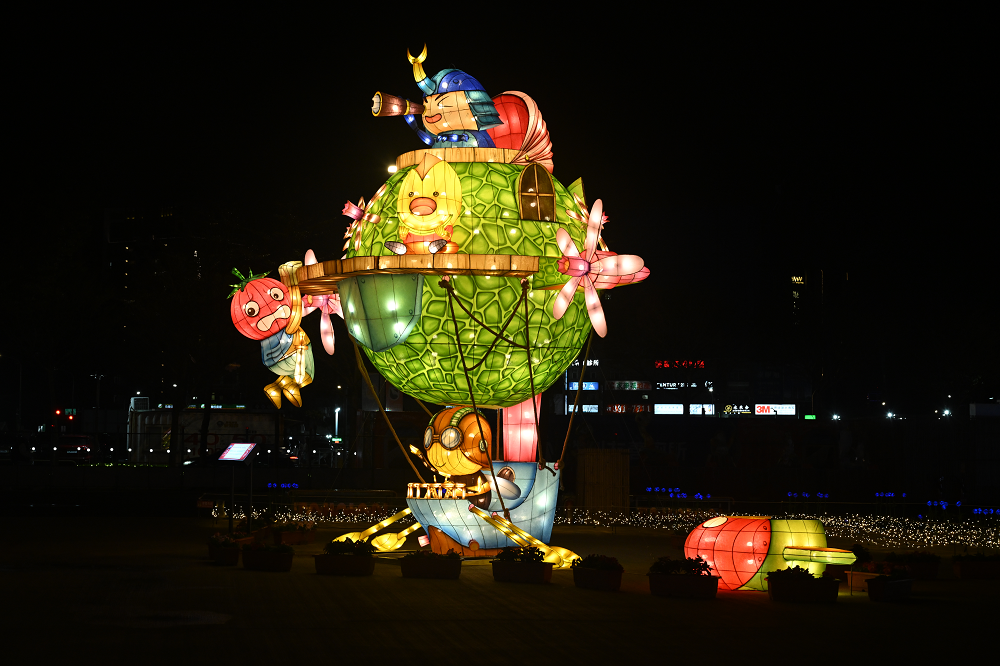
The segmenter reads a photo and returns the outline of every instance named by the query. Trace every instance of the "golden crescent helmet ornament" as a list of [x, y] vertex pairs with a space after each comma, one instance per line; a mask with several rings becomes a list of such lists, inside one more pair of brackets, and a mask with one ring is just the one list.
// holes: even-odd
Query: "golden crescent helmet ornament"
[[426, 59], [427, 55], [427, 47], [425, 43], [420, 54], [416, 57], [411, 55], [407, 48], [407, 53], [408, 61], [412, 64], [417, 64], [421, 63]]
[[426, 74], [421, 63], [427, 58], [427, 45], [425, 43], [421, 52], [417, 57], [413, 57], [407, 48], [407, 56], [408, 60], [412, 66], [414, 79], [419, 84], [427, 78]]

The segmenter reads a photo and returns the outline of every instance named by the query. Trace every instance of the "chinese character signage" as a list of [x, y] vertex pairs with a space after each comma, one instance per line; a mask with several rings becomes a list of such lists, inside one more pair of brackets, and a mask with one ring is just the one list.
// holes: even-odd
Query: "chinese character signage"
[[652, 390], [652, 383], [644, 381], [613, 381], [608, 383], [611, 390], [621, 391], [628, 390]]
[[611, 413], [634, 413], [647, 412], [651, 411], [650, 405], [636, 404], [629, 405], [625, 404], [610, 404], [606, 406], [606, 412]]
[[654, 368], [695, 368], [704, 369], [705, 365], [703, 360], [656, 360], [654, 363]]
[[751, 415], [753, 412], [749, 405], [726, 405], [723, 411], [723, 415], [727, 416], [740, 415]]

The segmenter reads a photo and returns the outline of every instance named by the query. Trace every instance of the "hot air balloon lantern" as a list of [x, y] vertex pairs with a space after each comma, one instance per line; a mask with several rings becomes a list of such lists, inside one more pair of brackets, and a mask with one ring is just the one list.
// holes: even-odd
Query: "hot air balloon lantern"
[[[561, 470], [544, 460], [537, 433], [540, 394], [554, 384], [579, 355], [593, 331], [604, 337], [608, 330], [598, 297], [601, 290], [640, 281], [650, 273], [638, 256], [611, 253], [601, 235], [605, 219], [602, 200], [589, 211], [581, 178], [566, 186], [555, 176], [551, 137], [535, 101], [523, 92], [507, 91], [491, 97], [477, 78], [460, 69], [446, 69], [429, 76], [423, 69], [427, 47], [417, 56], [407, 55], [423, 100], [417, 103], [378, 92], [371, 103], [375, 117], [402, 116], [425, 146], [398, 156], [393, 172], [368, 202], [346, 203], [342, 212], [350, 219], [340, 259], [319, 261], [309, 254], [303, 266], [281, 275], [291, 300], [300, 299], [299, 316], [320, 308], [324, 348], [334, 351], [330, 314], [341, 314], [353, 341], [385, 380], [407, 395], [432, 404], [452, 406], [432, 418], [426, 448], [414, 444], [410, 451], [442, 479], [410, 485], [408, 501], [412, 513], [432, 535], [432, 547], [440, 552], [488, 550], [516, 544], [544, 546], [549, 560], [567, 566], [572, 553], [548, 546]], [[485, 414], [503, 409], [503, 441], [493, 450]], [[293, 305], [287, 328], [299, 329]]]
[[687, 558], [703, 557], [712, 568], [712, 574], [719, 577], [719, 588], [727, 590], [767, 590], [766, 576], [768, 572], [792, 566], [801, 566], [819, 577], [828, 564], [848, 565], [854, 562], [855, 556], [852, 551], [827, 547], [825, 529], [821, 521], [812, 519], [780, 519], [756, 516], [719, 516], [707, 520], [692, 531], [685, 540], [684, 553]]

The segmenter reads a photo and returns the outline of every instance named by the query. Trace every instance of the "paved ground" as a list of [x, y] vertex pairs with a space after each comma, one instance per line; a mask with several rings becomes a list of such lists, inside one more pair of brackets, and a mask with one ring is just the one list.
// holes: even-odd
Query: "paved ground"
[[[914, 599], [906, 605], [876, 604], [843, 588], [837, 604], [825, 606], [773, 605], [763, 592], [721, 592], [715, 601], [683, 601], [650, 596], [644, 573], [656, 555], [680, 555], [681, 538], [648, 529], [557, 528], [552, 541], [582, 554], [594, 552], [618, 556], [627, 569], [621, 593], [604, 593], [574, 588], [571, 572], [555, 572], [551, 586], [495, 584], [489, 565], [466, 563], [460, 581], [403, 580], [397, 565], [378, 564], [373, 578], [354, 579], [314, 575], [311, 553], [319, 552], [320, 544], [298, 547], [292, 572], [280, 574], [213, 566], [207, 559], [206, 537], [214, 530], [211, 519], [161, 518], [140, 521], [117, 518], [8, 518], [0, 560], [3, 664], [81, 663], [250, 664], [364, 659], [366, 663], [399, 663], [429, 658], [446, 663], [593, 663], [629, 660], [686, 661], [690, 663], [868, 663], [877, 658], [910, 659], [988, 657], [986, 651], [996, 619], [995, 605], [1000, 581], [974, 582], [946, 578], [914, 584]], [[325, 540], [345, 530], [327, 528], [319, 534]]]

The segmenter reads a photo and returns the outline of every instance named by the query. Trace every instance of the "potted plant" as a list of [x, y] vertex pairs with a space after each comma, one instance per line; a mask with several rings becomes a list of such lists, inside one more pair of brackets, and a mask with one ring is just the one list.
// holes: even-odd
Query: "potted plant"
[[208, 539], [209, 557], [217, 564], [227, 566], [234, 566], [238, 563], [240, 551], [240, 544], [235, 541], [231, 535], [216, 533]]
[[294, 549], [288, 545], [267, 546], [259, 542], [243, 545], [242, 552], [244, 568], [249, 570], [277, 572], [287, 572], [291, 570], [294, 553]]
[[797, 566], [780, 570], [772, 571], [768, 573], [766, 578], [769, 598], [776, 602], [835, 603], [838, 596], [838, 580], [831, 578], [817, 578], [809, 570]]
[[536, 547], [506, 547], [500, 551], [492, 561], [492, 565], [494, 580], [498, 582], [505, 582], [543, 584], [551, 581], [553, 563], [543, 561], [544, 556], [541, 550]]
[[573, 571], [573, 585], [591, 590], [602, 590], [606, 592], [616, 592], [622, 587], [622, 573], [625, 569], [616, 558], [605, 555], [587, 555], [586, 557], [574, 559], [571, 567]]
[[375, 547], [366, 540], [354, 541], [349, 538], [340, 541], [332, 541], [325, 545], [323, 554], [314, 555], [316, 574], [325, 575], [358, 576], [369, 576], [373, 575], [375, 563]]
[[952, 558], [954, 571], [956, 576], [963, 579], [1000, 579], [1000, 555], [974, 554], [976, 555], [957, 555]]
[[297, 523], [285, 523], [281, 525], [277, 525], [272, 528], [271, 533], [274, 537], [274, 543], [279, 544], [283, 543], [292, 546], [296, 546], [306, 543], [311, 543], [316, 540], [316, 530], [313, 523], [295, 522]]
[[875, 602], [884, 602], [901, 601], [909, 599], [912, 587], [912, 579], [907, 576], [903, 569], [894, 569], [887, 575], [880, 575], [868, 580], [867, 585], [869, 600]]
[[461, 572], [462, 561], [460, 555], [453, 550], [449, 550], [447, 554], [443, 555], [429, 551], [416, 551], [409, 553], [400, 559], [400, 564], [402, 576], [408, 578], [458, 579]]
[[677, 559], [677, 561], [665, 556], [657, 559], [651, 566], [647, 574], [651, 593], [657, 596], [692, 598], [715, 598], [718, 588], [718, 578], [711, 575], [711, 567], [702, 557]]

